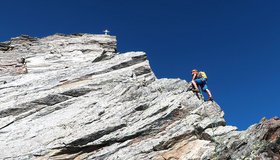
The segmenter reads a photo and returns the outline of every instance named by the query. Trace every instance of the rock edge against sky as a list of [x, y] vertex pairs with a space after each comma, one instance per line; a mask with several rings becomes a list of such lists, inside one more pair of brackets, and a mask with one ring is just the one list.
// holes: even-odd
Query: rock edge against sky
[[[93, 159], [97, 160], [128, 159], [154, 159], [158, 160], [173, 159], [280, 159], [280, 120], [276, 117], [269, 120], [263, 119], [259, 124], [255, 124], [244, 131], [238, 131], [236, 127], [226, 125], [223, 112], [216, 102], [205, 102], [198, 99], [194, 93], [188, 90], [189, 83], [179, 79], [157, 79], [150, 66], [146, 54], [142, 52], [117, 53], [116, 37], [107, 35], [79, 34], [67, 35], [58, 34], [43, 38], [34, 38], [27, 36], [22, 36], [14, 38], [9, 41], [0, 43], [0, 105], [0, 159]], [[22, 57], [26, 57], [26, 63], [20, 65], [18, 59]]]

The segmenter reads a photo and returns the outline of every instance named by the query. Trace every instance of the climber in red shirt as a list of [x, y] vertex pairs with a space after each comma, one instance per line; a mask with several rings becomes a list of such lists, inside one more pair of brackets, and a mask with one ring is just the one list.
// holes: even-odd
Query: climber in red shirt
[[201, 89], [208, 94], [208, 101], [213, 101], [213, 98], [211, 93], [209, 89], [208, 90], [207, 82], [207, 78], [206, 73], [201, 71], [202, 72], [198, 72], [198, 70], [197, 69], [193, 69], [192, 72], [192, 83], [194, 87], [193, 91], [195, 92], [199, 92], [198, 86], [200, 86]]

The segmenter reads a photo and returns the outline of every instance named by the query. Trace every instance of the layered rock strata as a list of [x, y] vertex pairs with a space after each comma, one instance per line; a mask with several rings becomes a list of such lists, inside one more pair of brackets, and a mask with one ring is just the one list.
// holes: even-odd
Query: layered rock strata
[[[128, 160], [144, 160], [153, 159], [157, 160], [220, 159], [279, 159], [280, 129], [280, 120], [276, 117], [269, 120], [265, 120], [252, 126], [245, 131], [238, 131], [236, 127], [226, 125], [223, 112], [216, 102], [206, 102], [199, 100], [193, 92], [188, 90], [189, 83], [179, 79], [157, 79], [151, 68], [145, 52], [136, 52], [118, 53], [116, 46], [116, 37], [107, 35], [78, 34], [68, 35], [58, 34], [43, 38], [34, 38], [27, 36], [21, 36], [0, 44], [0, 151], [0, 159], [61, 159]], [[27, 72], [17, 72], [18, 59], [25, 57], [25, 67]]]

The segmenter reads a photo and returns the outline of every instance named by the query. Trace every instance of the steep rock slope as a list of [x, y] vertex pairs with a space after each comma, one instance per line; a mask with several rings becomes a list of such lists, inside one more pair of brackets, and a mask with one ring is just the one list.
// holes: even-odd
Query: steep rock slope
[[[145, 53], [141, 52], [130, 52], [119, 54], [116, 48], [116, 37], [105, 35], [77, 34], [73, 35], [64, 35], [59, 34], [39, 39], [26, 36], [21, 36], [0, 44], [0, 103], [0, 159], [73, 159], [118, 160], [133, 159], [138, 160], [153, 159], [157, 160], [192, 159], [276, 159], [280, 157], [279, 151], [280, 137], [280, 123], [277, 117], [252, 126], [247, 131], [238, 131], [235, 126], [226, 126], [222, 109], [214, 102], [205, 102], [200, 100], [188, 89], [189, 83], [179, 79], [157, 79], [151, 69]], [[19, 65], [17, 59], [22, 57], [26, 58], [26, 63]], [[27, 72], [20, 72], [25, 68]]]

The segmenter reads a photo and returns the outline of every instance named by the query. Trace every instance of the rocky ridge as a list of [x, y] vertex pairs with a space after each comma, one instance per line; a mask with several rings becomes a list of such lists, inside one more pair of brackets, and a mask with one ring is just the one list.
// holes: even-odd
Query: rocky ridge
[[[276, 117], [253, 125], [245, 131], [238, 131], [236, 127], [226, 125], [223, 112], [216, 102], [205, 102], [198, 99], [194, 93], [188, 90], [189, 83], [179, 79], [157, 79], [151, 68], [145, 52], [137, 52], [117, 53], [116, 37], [107, 35], [77, 34], [67, 35], [57, 34], [43, 38], [35, 38], [25, 35], [0, 43], [0, 150], [1, 148], [0, 159], [54, 159], [135, 160], [144, 160], [148, 159], [163, 160], [216, 159], [280, 159], [280, 120]], [[25, 57], [27, 72], [20, 72], [21, 67], [17, 67], [17, 58]]]

